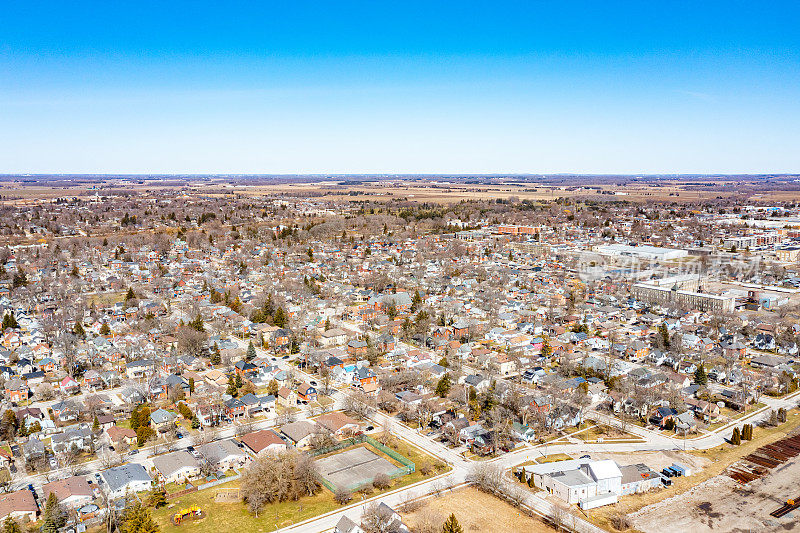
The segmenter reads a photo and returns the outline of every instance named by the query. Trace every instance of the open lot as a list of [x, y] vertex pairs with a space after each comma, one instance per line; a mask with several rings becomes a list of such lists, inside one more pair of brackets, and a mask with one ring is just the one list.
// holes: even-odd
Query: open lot
[[380, 474], [388, 474], [397, 468], [393, 463], [365, 447], [357, 447], [316, 460], [320, 473], [328, 481], [338, 488], [347, 487], [353, 487], [370, 481]]
[[629, 516], [632, 527], [645, 532], [663, 532], [664, 515], [669, 514], [671, 527], [676, 531], [710, 532], [731, 531], [800, 531], [800, 513], [795, 511], [779, 519], [771, 517], [769, 513], [780, 507], [786, 500], [800, 495], [800, 459], [795, 458], [762, 478], [743, 486], [727, 476], [716, 476], [681, 494], [646, 507]]
[[556, 531], [540, 519], [528, 516], [504, 501], [471, 487], [465, 487], [429, 500], [424, 507], [411, 513], [402, 514], [404, 521], [413, 530], [420, 530], [424, 524], [433, 524], [437, 531], [441, 530], [441, 525], [451, 513], [455, 514], [464, 532], [518, 533], [547, 533]]
[[653, 451], [651, 452], [637, 452], [615, 453], [591, 452], [592, 458], [598, 460], [611, 459], [622, 465], [626, 465], [639, 463], [643, 463], [655, 470], [660, 471], [676, 462], [691, 468], [694, 473], [705, 467], [711, 462], [709, 459], [691, 454], [677, 451]]
[[[610, 530], [616, 517], [621, 514], [632, 518], [634, 528], [643, 531], [663, 531], [664, 513], [669, 513], [671, 521], [673, 512], [681, 519], [689, 519], [677, 513], [689, 513], [696, 508], [709, 513], [718, 513], [716, 505], [725, 505], [723, 500], [733, 498], [733, 494], [744, 488], [722, 473], [732, 464], [760, 447], [795, 433], [800, 424], [800, 413], [792, 409], [787, 422], [776, 427], [755, 429], [753, 441], [744, 441], [739, 447], [727, 444], [714, 448], [689, 452], [645, 452], [656, 454], [651, 457], [640, 453], [620, 454], [592, 454], [596, 458], [612, 458], [623, 464], [643, 462], [656, 469], [675, 461], [697, 468], [704, 467], [689, 477], [673, 478], [672, 487], [623, 497], [617, 505], [597, 508], [588, 512], [590, 519], [600, 526]], [[798, 490], [789, 490], [791, 495], [781, 494], [782, 475], [787, 475], [796, 487], [800, 469], [796, 461], [793, 466], [778, 467], [767, 478], [777, 475], [777, 485], [761, 492], [773, 495], [776, 500], [769, 502], [753, 500], [745, 505], [744, 510], [754, 518], [770, 519], [769, 513], [780, 506], [780, 501], [797, 496]], [[748, 531], [747, 527], [727, 529], [717, 520], [723, 516], [721, 512], [719, 516], [708, 516], [712, 519], [710, 529], [717, 531]], [[697, 531], [692, 528], [676, 528], [675, 531]], [[753, 530], [764, 531], [766, 526], [762, 525]], [[754, 504], [763, 506], [754, 513]], [[673, 454], [679, 454], [677, 459], [673, 459]]]

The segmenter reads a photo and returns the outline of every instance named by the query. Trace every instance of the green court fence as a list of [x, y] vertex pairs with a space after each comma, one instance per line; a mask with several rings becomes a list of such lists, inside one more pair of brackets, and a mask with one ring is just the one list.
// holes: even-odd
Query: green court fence
[[[311, 456], [316, 457], [345, 449], [359, 444], [366, 443], [372, 447], [403, 465], [387, 473], [389, 479], [394, 479], [415, 472], [415, 463], [397, 452], [368, 436], [362, 434], [342, 441], [335, 445], [311, 452]], [[343, 488], [351, 492], [354, 492], [372, 483], [372, 480], [365, 480]], [[337, 487], [320, 475], [320, 482], [330, 491], [336, 492]]]

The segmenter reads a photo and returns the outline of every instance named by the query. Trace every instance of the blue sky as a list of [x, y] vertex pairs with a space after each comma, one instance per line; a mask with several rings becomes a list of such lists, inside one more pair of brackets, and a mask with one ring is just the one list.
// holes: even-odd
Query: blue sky
[[0, 3], [0, 172], [251, 173], [551, 173], [555, 172], [646, 173], [800, 172], [800, 3], [794, 2], [319, 2], [4, 2]]

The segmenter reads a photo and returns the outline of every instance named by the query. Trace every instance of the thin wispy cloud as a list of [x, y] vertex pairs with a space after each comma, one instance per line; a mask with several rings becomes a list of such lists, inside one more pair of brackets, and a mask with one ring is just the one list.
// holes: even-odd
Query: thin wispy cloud
[[684, 90], [680, 89], [675, 91], [676, 93], [691, 97], [695, 99], [704, 101], [709, 102], [717, 102], [717, 97], [713, 95], [706, 93], [697, 91], [689, 90]]

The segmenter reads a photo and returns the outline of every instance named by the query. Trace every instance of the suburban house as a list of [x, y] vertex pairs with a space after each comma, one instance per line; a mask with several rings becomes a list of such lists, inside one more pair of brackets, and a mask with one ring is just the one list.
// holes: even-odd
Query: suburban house
[[132, 429], [128, 428], [124, 428], [117, 426], [112, 426], [105, 431], [115, 445], [122, 443], [129, 445], [134, 444], [137, 440], [136, 432]]
[[251, 451], [255, 454], [269, 453], [285, 451], [287, 447], [286, 442], [282, 439], [273, 431], [269, 429], [253, 432], [240, 437], [240, 441]]
[[176, 415], [163, 409], [157, 409], [151, 413], [150, 420], [156, 430], [162, 432], [166, 431], [174, 422]]
[[237, 469], [241, 469], [249, 460], [248, 455], [231, 440], [219, 440], [199, 446], [197, 450], [203, 457], [220, 470]]
[[234, 420], [241, 417], [245, 415], [247, 410], [244, 402], [238, 398], [230, 398], [224, 402], [224, 407], [225, 415], [228, 420]]
[[322, 347], [328, 347], [342, 345], [347, 341], [347, 333], [343, 330], [339, 328], [334, 328], [324, 331], [320, 335], [319, 342]]
[[287, 407], [295, 407], [297, 404], [297, 393], [294, 391], [284, 386], [280, 388], [278, 392], [278, 396], [277, 400], [280, 405]]
[[29, 393], [29, 388], [26, 383], [19, 379], [11, 379], [6, 382], [5, 387], [5, 397], [12, 402], [18, 403], [28, 399]]
[[92, 488], [88, 483], [85, 477], [81, 476], [73, 476], [65, 479], [51, 482], [46, 484], [42, 487], [44, 493], [45, 501], [51, 493], [55, 494], [59, 502], [63, 505], [70, 508], [75, 509], [92, 502], [94, 497]]
[[317, 397], [317, 392], [316, 388], [311, 385], [307, 383], [302, 383], [298, 388], [297, 394], [300, 401], [305, 402], [312, 402], [316, 401]]
[[349, 518], [343, 515], [337, 523], [334, 529], [334, 533], [365, 533], [363, 529]]
[[325, 429], [338, 438], [344, 438], [360, 432], [362, 427], [359, 422], [352, 418], [341, 412], [332, 412], [321, 415], [314, 420], [316, 424]]
[[109, 499], [117, 499], [125, 496], [126, 492], [133, 493], [151, 489], [152, 479], [144, 467], [137, 463], [129, 463], [124, 465], [107, 469], [101, 472], [101, 476], [105, 483], [105, 488], [108, 495]]
[[184, 480], [196, 477], [200, 475], [200, 466], [196, 458], [183, 449], [178, 451], [155, 457], [152, 462], [155, 469], [159, 475], [159, 479], [163, 482], [168, 483], [172, 482], [177, 483]]
[[64, 453], [74, 449], [81, 451], [88, 451], [91, 447], [92, 435], [90, 429], [86, 427], [74, 427], [66, 429], [64, 432], [52, 435], [51, 440], [51, 446], [54, 453]]
[[9, 517], [18, 521], [22, 521], [25, 519], [30, 522], [35, 521], [38, 511], [38, 507], [32, 491], [27, 489], [23, 489], [18, 491], [0, 494], [0, 520], [4, 520]]
[[310, 422], [301, 420], [299, 421], [293, 422], [280, 427], [280, 431], [295, 447], [300, 448], [306, 447], [310, 442], [312, 437], [317, 430], [316, 425]]

